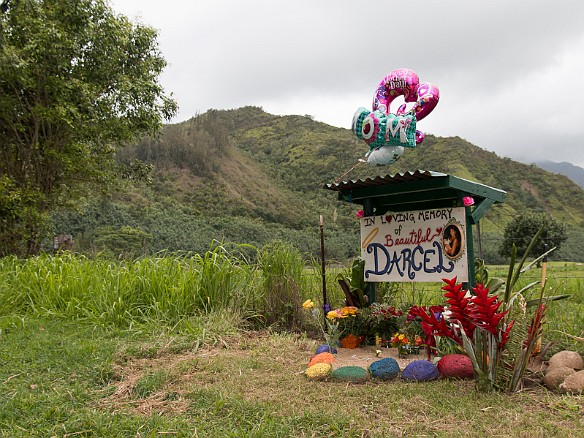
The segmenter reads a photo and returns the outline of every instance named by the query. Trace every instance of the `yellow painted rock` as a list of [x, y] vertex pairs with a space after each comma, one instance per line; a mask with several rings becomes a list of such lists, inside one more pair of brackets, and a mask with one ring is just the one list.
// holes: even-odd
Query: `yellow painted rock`
[[308, 368], [305, 372], [306, 377], [311, 380], [323, 380], [327, 378], [331, 375], [332, 371], [332, 365], [328, 363], [316, 363]]

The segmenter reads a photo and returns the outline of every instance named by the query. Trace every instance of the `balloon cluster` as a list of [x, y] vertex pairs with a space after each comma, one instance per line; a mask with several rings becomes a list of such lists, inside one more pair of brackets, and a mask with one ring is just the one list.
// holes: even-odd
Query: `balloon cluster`
[[[426, 117], [436, 106], [439, 100], [439, 88], [430, 83], [420, 83], [418, 75], [412, 70], [403, 68], [392, 71], [381, 81], [374, 95], [372, 111], [360, 107], [353, 117], [352, 130], [358, 138], [362, 139], [370, 146], [370, 150], [367, 154], [367, 163], [374, 165], [384, 165], [391, 164], [399, 159], [403, 155], [404, 147], [413, 148], [424, 140], [424, 134], [416, 128], [416, 123]], [[398, 108], [395, 114], [390, 112], [391, 103], [399, 96], [403, 96], [405, 103]], [[406, 111], [407, 103], [415, 103], [412, 109]]]

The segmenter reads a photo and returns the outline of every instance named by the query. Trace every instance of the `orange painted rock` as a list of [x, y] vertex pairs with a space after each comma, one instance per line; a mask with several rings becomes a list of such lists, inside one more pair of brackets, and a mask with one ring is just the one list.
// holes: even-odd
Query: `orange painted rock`
[[347, 336], [340, 340], [341, 346], [344, 348], [350, 349], [354, 349], [358, 347], [360, 343], [360, 339], [356, 336], [352, 334], [347, 335]]
[[308, 366], [309, 368], [314, 365], [318, 363], [332, 364], [334, 361], [334, 355], [330, 353], [326, 352], [325, 352], [312, 356]]

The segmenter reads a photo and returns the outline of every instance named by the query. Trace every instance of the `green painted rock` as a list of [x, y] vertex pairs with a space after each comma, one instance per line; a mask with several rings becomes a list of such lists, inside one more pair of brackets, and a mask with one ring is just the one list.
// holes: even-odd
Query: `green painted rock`
[[370, 376], [369, 372], [365, 369], [361, 367], [357, 366], [345, 366], [336, 369], [332, 371], [331, 375], [331, 379], [333, 380], [346, 382], [361, 383], [369, 380]]

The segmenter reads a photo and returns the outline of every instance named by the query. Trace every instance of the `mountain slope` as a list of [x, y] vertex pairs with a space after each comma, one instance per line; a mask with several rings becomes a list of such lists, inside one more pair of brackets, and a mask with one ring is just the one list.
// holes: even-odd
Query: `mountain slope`
[[541, 161], [535, 163], [537, 166], [550, 172], [561, 174], [569, 178], [576, 183], [581, 187], [584, 188], [584, 170], [582, 167], [576, 166], [570, 163], [564, 162], [559, 163], [550, 161]]
[[152, 238], [142, 250], [149, 252], [161, 250], [199, 250], [206, 248], [212, 239], [229, 239], [236, 242], [261, 245], [275, 238], [291, 241], [308, 253], [318, 255], [318, 216], [324, 214], [327, 233], [327, 249], [331, 257], [346, 258], [357, 254], [359, 226], [354, 216], [356, 206], [338, 201], [334, 193], [323, 189], [324, 184], [340, 180], [363, 178], [421, 169], [447, 173], [508, 191], [505, 204], [494, 206], [480, 223], [486, 236], [494, 239], [488, 252], [494, 254], [504, 227], [511, 218], [522, 211], [545, 211], [558, 220], [567, 224], [584, 246], [584, 190], [564, 176], [550, 173], [533, 165], [524, 165], [479, 148], [458, 137], [444, 138], [427, 135], [423, 143], [414, 149], [407, 150], [398, 162], [388, 167], [375, 167], [357, 162], [368, 151], [368, 146], [347, 129], [333, 127], [302, 116], [275, 116], [255, 107], [245, 107], [236, 110], [210, 111], [179, 124], [167, 125], [158, 138], [147, 138], [125, 150], [119, 157], [120, 161], [142, 160], [155, 166], [152, 185], [135, 182], [107, 200], [90, 202], [82, 216], [72, 214], [60, 218], [59, 230], [84, 235], [90, 242], [104, 225], [129, 225], [151, 234]]

